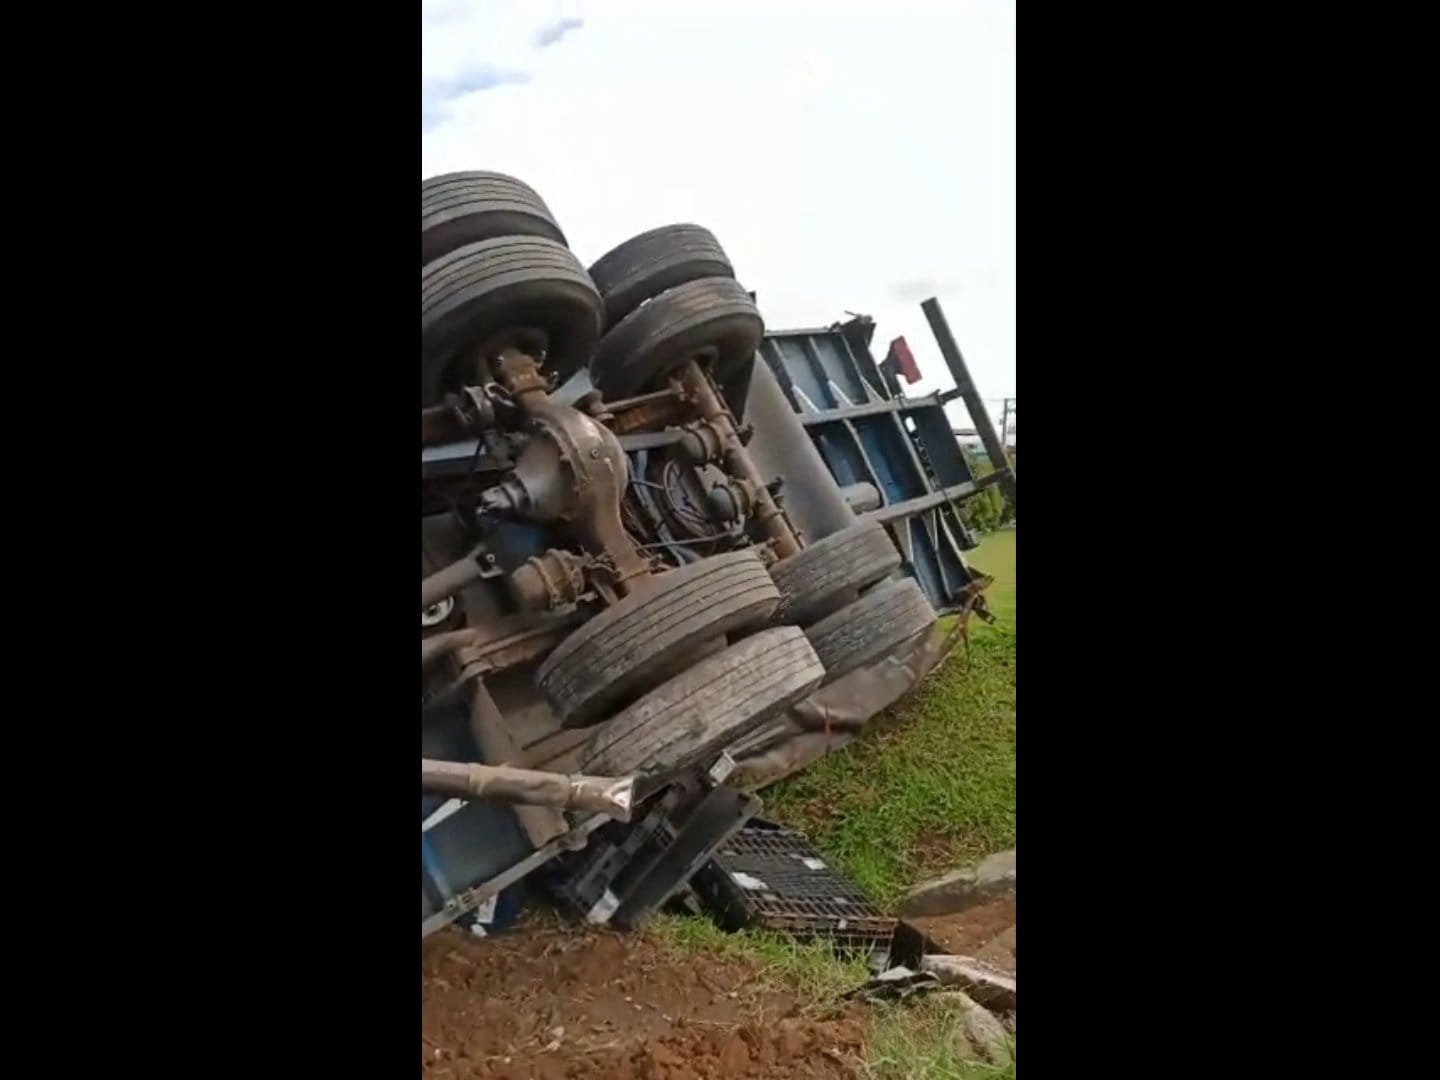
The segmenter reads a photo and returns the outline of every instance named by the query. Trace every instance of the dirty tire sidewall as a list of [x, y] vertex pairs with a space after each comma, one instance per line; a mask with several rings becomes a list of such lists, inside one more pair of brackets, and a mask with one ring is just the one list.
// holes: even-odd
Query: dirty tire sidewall
[[750, 361], [764, 336], [764, 323], [754, 302], [737, 282], [729, 278], [705, 278], [674, 287], [639, 307], [603, 336], [591, 362], [591, 380], [607, 399], [615, 400], [662, 386], [669, 374], [703, 349], [712, 352], [711, 370], [715, 381], [723, 386], [730, 375]]
[[757, 553], [749, 549], [708, 558], [663, 575], [651, 590], [629, 596], [590, 619], [562, 642], [539, 667], [536, 680], [564, 727], [582, 726], [602, 718], [606, 712], [623, 706], [661, 680], [674, 662], [696, 646], [724, 634], [738, 634], [767, 624], [779, 602], [779, 593]]
[[607, 329], [618, 323], [644, 303], [675, 287], [706, 278], [734, 278], [733, 267], [714, 235], [700, 225], [676, 224], [651, 230], [630, 239], [597, 260], [589, 271], [605, 302]]
[[857, 592], [882, 580], [899, 568], [901, 557], [886, 528], [874, 521], [860, 522], [820, 539], [771, 567], [771, 575], [783, 597], [774, 621], [784, 624], [806, 625], [832, 613]]
[[886, 656], [898, 646], [930, 628], [936, 622], [936, 614], [914, 578], [905, 577], [885, 582], [813, 625], [805, 632], [827, 671], [826, 683], [831, 682], [856, 669]]
[[501, 173], [476, 171], [441, 174], [421, 182], [422, 267], [443, 257], [466, 245], [505, 236], [542, 237], [566, 246], [566, 239], [552, 213], [538, 194], [524, 182]]
[[825, 677], [825, 671], [802, 630], [792, 627], [777, 627], [758, 633], [672, 678], [596, 729], [583, 751], [581, 770], [594, 775], [620, 776], [644, 770], [679, 768], [706, 764], [726, 748], [811, 693]]
[[541, 332], [547, 343], [544, 369], [563, 381], [586, 364], [599, 337], [603, 309], [600, 298], [584, 268], [568, 249], [550, 239], [531, 237], [504, 237], [465, 246], [422, 268], [422, 401], [431, 405], [465, 379], [459, 363], [465, 351], [509, 332], [531, 329]]

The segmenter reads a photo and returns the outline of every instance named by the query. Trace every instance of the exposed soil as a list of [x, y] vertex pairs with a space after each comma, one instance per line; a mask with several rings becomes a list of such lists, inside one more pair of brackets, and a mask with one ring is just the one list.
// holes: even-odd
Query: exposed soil
[[700, 1080], [711, 1077], [800, 1080], [854, 1076], [867, 1029], [866, 1013], [859, 1005], [828, 1016], [803, 1015], [784, 992], [759, 985], [755, 970], [729, 958], [688, 964], [666, 955], [661, 947], [639, 936], [587, 929], [538, 917], [503, 934], [483, 940], [451, 928], [424, 942], [422, 988], [422, 1070], [432, 1080], [483, 1077], [606, 1080]]
[[907, 919], [945, 951], [970, 956], [990, 963], [1013, 975], [1015, 971], [1015, 897], [1007, 897], [954, 915], [919, 917]]

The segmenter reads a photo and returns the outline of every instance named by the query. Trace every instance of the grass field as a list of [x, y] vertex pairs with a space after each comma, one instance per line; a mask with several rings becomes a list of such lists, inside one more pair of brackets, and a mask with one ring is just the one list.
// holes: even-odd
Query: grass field
[[988, 534], [983, 538], [978, 549], [968, 554], [967, 561], [971, 566], [993, 577], [996, 583], [985, 594], [989, 608], [1003, 626], [1013, 631], [1015, 620], [1015, 551], [1016, 529], [1007, 529]]
[[996, 579], [986, 596], [998, 622], [991, 628], [974, 619], [968, 658], [962, 646], [915, 694], [873, 721], [856, 743], [763, 793], [769, 814], [804, 829], [815, 843], [883, 906], [891, 903], [918, 881], [1015, 844], [1015, 530], [988, 534], [968, 561]]
[[1008, 1041], [1009, 1062], [1001, 1067], [975, 1061], [960, 1052], [964, 1042], [962, 1017], [958, 1011], [940, 1002], [923, 1000], [913, 1004], [880, 1008], [872, 1024], [864, 1071], [867, 1080], [1015, 1080], [1016, 1074], [1014, 1035]]

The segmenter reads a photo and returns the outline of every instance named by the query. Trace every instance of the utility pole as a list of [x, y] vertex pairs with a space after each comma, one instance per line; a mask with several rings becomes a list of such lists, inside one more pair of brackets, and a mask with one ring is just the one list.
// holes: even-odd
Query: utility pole
[[1003, 398], [1002, 421], [1000, 435], [1001, 446], [1008, 452], [1009, 420], [1015, 400], [1014, 398]]

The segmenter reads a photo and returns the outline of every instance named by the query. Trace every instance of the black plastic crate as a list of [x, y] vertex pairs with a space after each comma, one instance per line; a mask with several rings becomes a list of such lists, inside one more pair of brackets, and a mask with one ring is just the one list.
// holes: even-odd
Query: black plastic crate
[[752, 825], [741, 829], [723, 845], [692, 884], [725, 928], [758, 927], [774, 930], [802, 939], [826, 938], [838, 945], [872, 952], [888, 949], [899, 920], [883, 913], [859, 888], [831, 868], [801, 833], [784, 828]]

